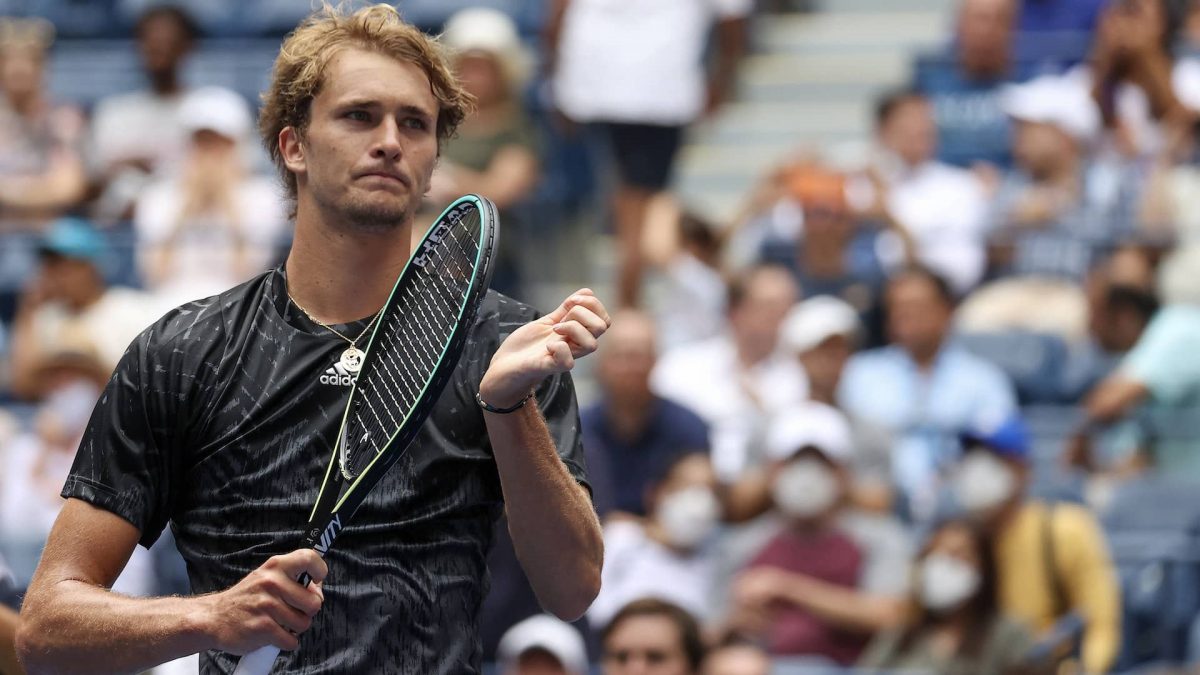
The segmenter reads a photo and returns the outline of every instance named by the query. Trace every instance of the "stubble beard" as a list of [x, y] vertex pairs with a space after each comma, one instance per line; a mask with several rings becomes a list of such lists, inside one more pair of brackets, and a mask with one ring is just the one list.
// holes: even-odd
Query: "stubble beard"
[[337, 227], [355, 232], [374, 234], [379, 234], [394, 231], [411, 222], [415, 214], [419, 201], [413, 195], [390, 202], [371, 203], [367, 200], [359, 199], [354, 195], [345, 195], [338, 199], [329, 199], [319, 194], [314, 193], [314, 200], [322, 210], [335, 215], [332, 220]]

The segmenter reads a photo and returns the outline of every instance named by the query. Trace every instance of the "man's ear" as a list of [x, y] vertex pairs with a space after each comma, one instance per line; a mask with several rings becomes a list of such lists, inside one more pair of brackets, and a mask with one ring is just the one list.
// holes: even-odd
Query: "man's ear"
[[277, 140], [279, 152], [286, 168], [294, 174], [300, 174], [306, 172], [306, 163], [302, 137], [299, 131], [293, 126], [287, 126], [280, 131]]

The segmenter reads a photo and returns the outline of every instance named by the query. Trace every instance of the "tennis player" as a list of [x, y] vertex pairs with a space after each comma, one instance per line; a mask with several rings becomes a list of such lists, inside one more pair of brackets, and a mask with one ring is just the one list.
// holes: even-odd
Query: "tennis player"
[[[240, 655], [270, 643], [286, 650], [274, 673], [472, 673], [480, 671], [478, 612], [487, 587], [485, 562], [493, 520], [506, 509], [516, 550], [543, 606], [563, 619], [582, 615], [598, 591], [603, 542], [586, 483], [570, 369], [575, 359], [592, 352], [610, 320], [602, 303], [588, 290], [578, 291], [540, 320], [530, 308], [492, 292], [485, 297], [459, 366], [417, 440], [369, 497], [323, 562], [312, 550], [289, 551], [317, 495], [368, 329], [410, 254], [415, 213], [438, 158], [439, 147], [467, 112], [469, 103], [439, 46], [381, 4], [347, 14], [327, 9], [305, 21], [283, 44], [262, 109], [261, 132], [295, 202], [295, 240], [286, 264], [218, 296], [187, 304], [166, 315], [135, 340], [100, 398], [62, 494], [67, 499], [25, 601], [17, 645], [28, 670], [36, 672], [133, 672], [201, 651], [201, 673], [229, 673]], [[129, 598], [108, 591], [136, 544], [151, 545], [169, 522], [187, 566], [195, 597]], [[320, 583], [303, 588], [293, 580], [304, 570]]]

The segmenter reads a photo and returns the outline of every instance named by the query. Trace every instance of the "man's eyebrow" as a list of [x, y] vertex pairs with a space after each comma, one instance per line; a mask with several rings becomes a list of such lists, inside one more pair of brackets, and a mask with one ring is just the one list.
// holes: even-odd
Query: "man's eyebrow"
[[[384, 105], [377, 99], [369, 98], [353, 98], [336, 104], [336, 109], [359, 108], [379, 108]], [[427, 118], [433, 118], [433, 113], [421, 107], [410, 104], [404, 104], [397, 107], [400, 111], [411, 115], [415, 115]]]

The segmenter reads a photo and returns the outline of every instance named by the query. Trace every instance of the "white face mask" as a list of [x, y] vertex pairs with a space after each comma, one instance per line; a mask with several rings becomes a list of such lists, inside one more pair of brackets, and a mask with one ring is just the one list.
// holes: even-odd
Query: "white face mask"
[[655, 518], [662, 528], [669, 543], [677, 548], [686, 549], [695, 548], [704, 542], [715, 530], [720, 516], [720, 506], [711, 489], [697, 486], [683, 489], [666, 495], [660, 502], [655, 512]]
[[833, 506], [840, 494], [837, 478], [829, 468], [818, 460], [802, 459], [791, 462], [780, 471], [772, 486], [772, 496], [775, 504], [785, 515], [797, 518], [809, 518], [822, 514]]
[[932, 553], [922, 563], [919, 572], [920, 600], [927, 609], [935, 613], [944, 613], [958, 609], [976, 593], [981, 583], [979, 572], [969, 564], [955, 557], [941, 553]]
[[989, 510], [1002, 504], [1015, 493], [1017, 486], [1016, 476], [1010, 467], [989, 452], [976, 451], [968, 454], [963, 460], [956, 471], [953, 482], [955, 492], [960, 504], [969, 512], [975, 514]]

